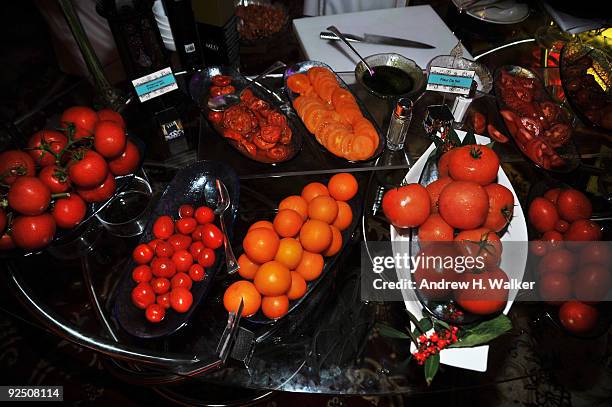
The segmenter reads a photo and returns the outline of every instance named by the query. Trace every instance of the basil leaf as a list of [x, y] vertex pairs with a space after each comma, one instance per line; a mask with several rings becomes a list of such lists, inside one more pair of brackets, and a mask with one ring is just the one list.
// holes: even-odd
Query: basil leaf
[[512, 329], [512, 324], [510, 319], [506, 315], [501, 315], [491, 320], [483, 322], [465, 331], [463, 337], [458, 341], [448, 346], [451, 348], [472, 347], [485, 344], [507, 332]]
[[436, 352], [436, 354], [429, 356], [426, 360], [424, 364], [424, 372], [426, 381], [428, 386], [431, 384], [438, 370], [440, 362], [440, 354]]

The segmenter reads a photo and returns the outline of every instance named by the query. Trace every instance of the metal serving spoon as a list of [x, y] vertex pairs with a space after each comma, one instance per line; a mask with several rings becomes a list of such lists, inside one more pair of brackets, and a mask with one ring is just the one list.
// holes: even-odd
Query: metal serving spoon
[[216, 179], [216, 187], [219, 193], [219, 199], [217, 207], [215, 210], [215, 214], [219, 215], [221, 229], [224, 239], [223, 241], [224, 245], [227, 270], [227, 274], [234, 274], [240, 267], [237, 262], [230, 243], [228, 239], [224, 217], [224, 213], [230, 208], [231, 202], [227, 189], [223, 182], [219, 179]]
[[281, 68], [286, 68], [286, 64], [280, 61], [277, 61], [259, 75], [253, 79], [246, 79], [251, 80], [249, 84], [243, 88], [239, 94], [230, 94], [217, 96], [208, 100], [207, 105], [210, 110], [215, 111], [223, 111], [234, 105], [239, 103], [241, 99], [241, 95], [248, 89], [250, 88], [267, 75]]
[[327, 27], [327, 30], [332, 32], [339, 37], [341, 41], [342, 41], [357, 55], [364, 64], [368, 70], [370, 74], [370, 76], [374, 76], [374, 71], [365, 60], [350, 43], [344, 36], [334, 25]]

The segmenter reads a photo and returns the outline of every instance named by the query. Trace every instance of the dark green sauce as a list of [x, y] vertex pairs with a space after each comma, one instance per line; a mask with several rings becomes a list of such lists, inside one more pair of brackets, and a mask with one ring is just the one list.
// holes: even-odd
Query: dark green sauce
[[373, 67], [374, 73], [373, 77], [366, 69], [363, 75], [363, 81], [366, 86], [378, 93], [385, 95], [401, 95], [409, 92], [413, 89], [414, 85], [413, 81], [409, 74], [396, 67], [383, 65]]

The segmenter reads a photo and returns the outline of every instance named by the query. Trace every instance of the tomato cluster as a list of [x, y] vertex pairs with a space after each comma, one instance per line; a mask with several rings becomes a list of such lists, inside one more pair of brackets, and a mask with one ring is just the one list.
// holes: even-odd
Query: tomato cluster
[[257, 221], [251, 225], [243, 241], [244, 253], [238, 259], [240, 276], [245, 279], [235, 282], [227, 288], [223, 300], [227, 312], [237, 312], [241, 299], [244, 304], [242, 316], [251, 316], [261, 309], [266, 318], [277, 319], [288, 313], [291, 300], [297, 300], [305, 295], [307, 288], [307, 282], [317, 279], [322, 273], [324, 266], [324, 257], [334, 256], [340, 251], [343, 241], [341, 232], [351, 225], [353, 218], [352, 210], [347, 201], [355, 196], [358, 190], [357, 180], [350, 174], [342, 173], [333, 176], [326, 185], [316, 182], [306, 185], [300, 195], [292, 195], [282, 200], [279, 205], [278, 212], [272, 222], [265, 220]]
[[41, 249], [52, 241], [57, 228], [70, 229], [79, 224], [85, 217], [88, 203], [101, 202], [109, 199], [115, 191], [115, 176], [126, 175], [136, 170], [140, 159], [139, 149], [126, 137], [124, 120], [119, 113], [106, 109], [97, 112], [87, 107], [75, 106], [63, 112], [59, 130], [41, 130], [31, 136], [25, 150], [9, 150], [0, 154], [0, 185], [9, 191], [0, 201], [0, 250], [8, 250], [17, 247], [27, 250]]
[[137, 265], [132, 272], [132, 280], [138, 284], [133, 288], [131, 295], [133, 304], [140, 309], [144, 309], [147, 320], [156, 323], [163, 321], [167, 309], [171, 308], [180, 313], [186, 313], [194, 301], [190, 290], [194, 284], [205, 279], [205, 269], [214, 266], [216, 259], [215, 251], [223, 244], [224, 237], [220, 229], [214, 224], [215, 216], [211, 208], [204, 206], [196, 208], [186, 204], [179, 207], [177, 221], [168, 215], [158, 216], [153, 226], [154, 239], [147, 243], [141, 243], [132, 251], [132, 259]]
[[[552, 188], [541, 197], [535, 198], [530, 205], [528, 216], [531, 226], [541, 234], [541, 238], [530, 243], [530, 252], [540, 258], [536, 268], [539, 281], [539, 292], [542, 299], [552, 304], [562, 305], [559, 311], [560, 320], [567, 329], [573, 332], [583, 333], [593, 329], [597, 321], [597, 309], [588, 305], [605, 299], [612, 285], [612, 275], [610, 275], [609, 266], [612, 256], [606, 243], [598, 241], [602, 238], [601, 226], [589, 219], [592, 214], [592, 206], [588, 198], [580, 191], [573, 189]], [[577, 299], [570, 301], [563, 301], [571, 298]]]
[[[415, 183], [387, 191], [383, 197], [382, 206], [386, 217], [396, 228], [417, 228], [422, 254], [429, 256], [459, 256], [483, 259], [484, 267], [459, 274], [453, 269], [420, 269], [415, 272], [416, 279], [455, 281], [459, 279], [507, 279], [506, 274], [499, 267], [501, 260], [502, 246], [499, 234], [503, 232], [513, 216], [514, 196], [509, 189], [495, 182], [499, 168], [499, 159], [493, 150], [483, 145], [466, 145], [453, 148], [442, 155], [438, 163], [440, 178], [425, 187]], [[454, 297], [464, 309], [477, 314], [488, 314], [497, 312], [505, 306], [508, 292], [505, 288], [497, 289], [484, 284], [484, 289], [477, 293], [464, 290], [455, 292]], [[453, 292], [446, 290], [433, 290], [422, 294], [429, 298], [449, 299]], [[475, 300], [479, 295], [486, 299]], [[441, 242], [457, 242], [453, 244], [445, 244]]]

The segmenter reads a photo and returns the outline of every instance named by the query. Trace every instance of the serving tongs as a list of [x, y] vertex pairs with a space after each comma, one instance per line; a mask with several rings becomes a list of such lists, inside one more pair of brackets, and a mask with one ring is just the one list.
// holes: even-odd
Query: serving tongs
[[217, 207], [214, 212], [219, 216], [221, 229], [223, 236], [223, 240], [227, 273], [231, 275], [238, 271], [240, 267], [237, 261], [227, 235], [227, 230], [224, 217], [224, 213], [231, 207], [231, 200], [227, 189], [223, 182], [219, 179], [216, 179], [216, 188], [219, 193], [219, 199]]

